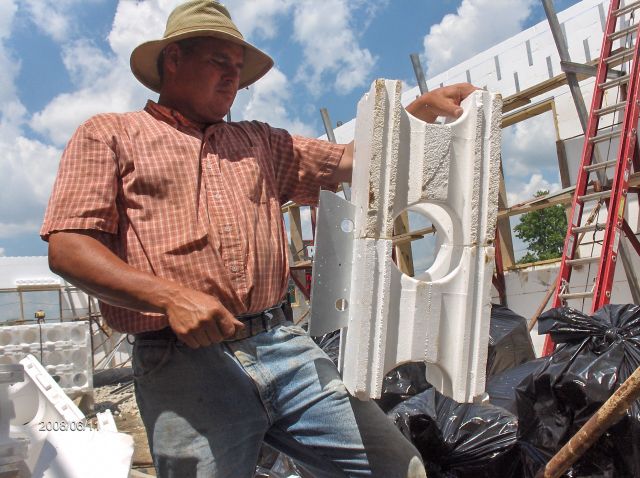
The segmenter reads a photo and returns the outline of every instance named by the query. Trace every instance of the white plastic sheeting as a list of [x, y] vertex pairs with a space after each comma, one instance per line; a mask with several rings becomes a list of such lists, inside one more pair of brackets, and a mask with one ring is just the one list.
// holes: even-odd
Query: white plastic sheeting
[[[315, 336], [347, 326], [340, 357], [344, 382], [351, 393], [362, 399], [380, 396], [384, 375], [398, 365], [410, 361], [426, 361], [429, 380], [438, 390], [460, 402], [471, 401], [484, 393], [486, 359], [490, 313], [490, 296], [499, 177], [501, 99], [499, 95], [478, 91], [463, 102], [464, 115], [450, 124], [427, 124], [407, 114], [401, 103], [401, 82], [377, 80], [359, 104], [356, 123], [355, 158], [352, 187], [354, 211], [327, 192], [323, 192], [317, 230], [312, 309], [310, 332]], [[436, 259], [427, 271], [414, 278], [402, 274], [392, 260], [394, 219], [407, 208], [425, 216], [433, 223], [437, 232]], [[325, 202], [334, 213], [324, 215]]]

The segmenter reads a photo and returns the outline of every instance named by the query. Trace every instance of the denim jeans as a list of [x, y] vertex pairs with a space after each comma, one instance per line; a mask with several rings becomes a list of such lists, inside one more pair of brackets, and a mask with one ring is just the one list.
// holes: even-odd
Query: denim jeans
[[298, 326], [285, 324], [247, 339], [192, 350], [176, 340], [136, 340], [133, 355], [136, 397], [147, 434], [158, 476], [177, 478], [248, 478], [253, 477], [262, 440], [288, 455], [315, 477], [379, 477], [384, 478], [427, 477], [416, 449], [407, 441], [375, 403], [360, 401], [349, 395], [332, 361]]

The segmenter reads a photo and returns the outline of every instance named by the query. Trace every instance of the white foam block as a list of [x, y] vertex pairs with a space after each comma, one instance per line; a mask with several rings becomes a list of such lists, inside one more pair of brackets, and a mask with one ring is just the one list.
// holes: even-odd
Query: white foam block
[[[356, 126], [352, 197], [355, 208], [351, 267], [341, 269], [351, 277], [346, 323], [331, 317], [336, 327], [348, 326], [341, 361], [344, 382], [351, 393], [362, 399], [380, 396], [384, 375], [402, 362], [427, 361], [428, 380], [443, 393], [461, 402], [473, 400], [484, 392], [490, 309], [490, 292], [494, 258], [494, 238], [499, 180], [501, 96], [477, 91], [463, 102], [464, 115], [450, 124], [427, 124], [409, 115], [400, 103], [401, 85], [399, 81], [377, 80], [359, 104]], [[402, 274], [392, 260], [392, 239], [394, 219], [405, 210], [413, 210], [427, 217], [437, 230], [437, 255], [434, 263], [427, 271], [414, 278]], [[312, 330], [323, 318], [313, 311], [328, 309], [315, 306], [317, 302], [333, 304], [337, 298], [314, 283], [311, 322]], [[319, 222], [318, 233], [331, 246], [317, 242], [316, 259], [328, 250], [335, 250], [344, 239], [338, 231], [321, 234]]]

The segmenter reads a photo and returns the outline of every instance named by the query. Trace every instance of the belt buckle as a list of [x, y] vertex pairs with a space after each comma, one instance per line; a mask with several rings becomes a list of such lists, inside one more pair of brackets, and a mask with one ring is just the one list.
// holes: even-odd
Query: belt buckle
[[272, 323], [271, 321], [273, 320], [274, 316], [272, 312], [268, 310], [262, 313], [262, 317], [263, 327], [265, 331], [270, 331], [273, 327], [272, 328]]

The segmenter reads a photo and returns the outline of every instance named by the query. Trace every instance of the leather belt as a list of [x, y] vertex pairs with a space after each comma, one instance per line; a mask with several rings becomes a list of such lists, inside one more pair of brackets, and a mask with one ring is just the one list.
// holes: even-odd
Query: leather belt
[[[224, 340], [231, 342], [245, 339], [273, 329], [277, 326], [285, 323], [291, 320], [288, 313], [290, 309], [289, 303], [285, 301], [278, 305], [264, 310], [258, 313], [241, 315], [235, 317], [240, 321], [244, 323], [245, 327], [243, 330], [239, 330], [234, 336]], [[139, 333], [134, 335], [135, 340], [177, 340], [177, 336], [169, 326], [163, 329]]]

